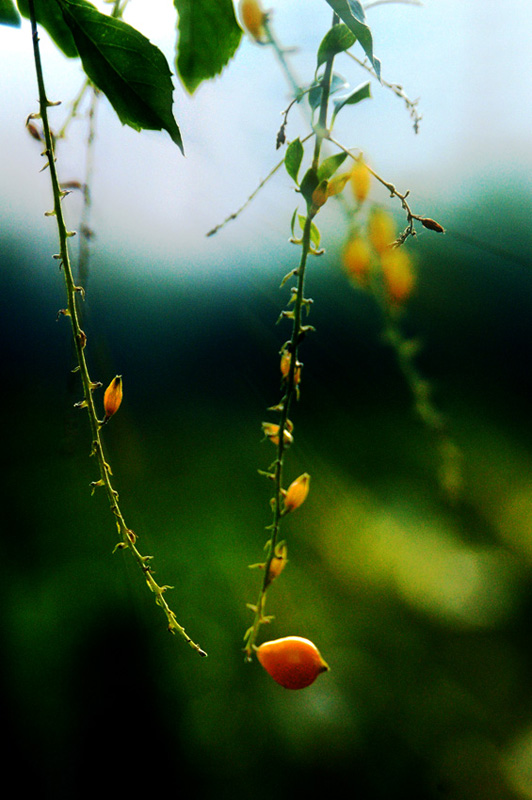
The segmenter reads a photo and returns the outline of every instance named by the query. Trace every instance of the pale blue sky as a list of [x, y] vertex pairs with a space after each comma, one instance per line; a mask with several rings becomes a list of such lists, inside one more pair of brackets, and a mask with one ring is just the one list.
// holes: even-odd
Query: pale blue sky
[[[401, 83], [411, 99], [419, 98], [419, 110], [423, 117], [418, 135], [414, 135], [409, 117], [401, 101], [375, 83], [372, 100], [344, 110], [337, 120], [336, 137], [349, 147], [361, 147], [379, 173], [402, 188], [408, 188], [432, 214], [441, 200], [464, 199], [473, 194], [478, 177], [498, 179], [512, 192], [515, 180], [530, 189], [532, 158], [532, 3], [528, 0], [426, 0], [421, 7], [385, 3], [367, 11], [384, 80]], [[281, 157], [275, 150], [275, 135], [290, 95], [272, 51], [246, 40], [221, 78], [204, 85], [190, 99], [176, 80], [175, 113], [183, 134], [187, 155], [184, 159], [165, 133], [137, 133], [120, 125], [104, 98], [98, 113], [99, 132], [94, 173], [94, 222], [101, 241], [126, 254], [130, 249], [154, 261], [175, 252], [176, 270], [209, 269], [219, 255], [235, 248], [236, 261], [242, 246], [259, 257], [263, 247], [288, 235], [288, 222], [297, 199], [283, 169], [240, 218], [211, 240], [203, 234], [235, 210]], [[0, 145], [6, 157], [0, 167], [0, 212], [4, 225], [54, 236], [49, 221], [41, 216], [50, 199], [46, 173], [40, 174], [38, 146], [24, 131], [25, 118], [37, 107], [29, 30], [26, 22], [21, 30], [0, 27], [2, 71]], [[290, 59], [302, 83], [312, 80], [316, 48], [327, 28], [332, 13], [324, 0], [280, 0], [271, 3], [274, 27], [280, 42], [298, 48]], [[172, 59], [174, 12], [169, 0], [151, 0], [149, 18], [144, 17], [145, 0], [133, 0], [126, 19], [150, 37]], [[43, 58], [49, 97], [68, 103], [80, 86], [81, 74], [75, 62], [64, 59], [42, 34]], [[83, 152], [78, 149], [78, 136], [84, 136], [80, 121], [58, 153], [61, 179], [82, 178]], [[367, 79], [365, 72], [342, 56], [335, 65], [353, 86]], [[301, 114], [292, 112], [287, 132], [289, 139], [307, 131]], [[78, 211], [75, 198], [68, 201], [74, 228]], [[51, 110], [59, 122], [64, 112]]]

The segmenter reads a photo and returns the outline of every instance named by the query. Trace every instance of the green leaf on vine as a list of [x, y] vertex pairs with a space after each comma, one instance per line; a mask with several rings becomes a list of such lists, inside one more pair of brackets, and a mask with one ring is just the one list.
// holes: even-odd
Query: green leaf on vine
[[[308, 100], [311, 107], [314, 110], [320, 106], [322, 94], [321, 78], [318, 78], [314, 84], [310, 88], [308, 95]], [[332, 94], [343, 89], [347, 88], [349, 84], [347, 82], [343, 77], [335, 73], [334, 72], [331, 78], [330, 94]]]
[[21, 23], [21, 19], [13, 0], [0, 0], [0, 24], [12, 26], [16, 27], [20, 27]]
[[332, 118], [333, 120], [342, 108], [347, 105], [355, 105], [363, 100], [371, 97], [371, 88], [369, 81], [359, 86], [346, 96], [334, 100], [334, 109]]
[[344, 23], [340, 23], [333, 26], [327, 33], [320, 44], [317, 55], [317, 69], [330, 58], [350, 48], [356, 42], [356, 37], [352, 31]]
[[192, 94], [204, 80], [210, 79], [219, 74], [236, 52], [242, 36], [242, 31], [236, 20], [232, 0], [174, 0], [174, 5], [179, 15], [176, 65], [177, 71], [187, 91]]
[[298, 174], [304, 152], [303, 145], [298, 137], [289, 144], [286, 152], [284, 161], [286, 170], [295, 183], [298, 184]]
[[[312, 221], [310, 225], [310, 240], [316, 249], [319, 248], [321, 240], [321, 234], [316, 224]], [[305, 215], [298, 214], [298, 220], [302, 232], [305, 227], [307, 219]]]
[[318, 169], [318, 180], [329, 180], [345, 160], [348, 154], [341, 152], [325, 159], [320, 165]]
[[172, 112], [172, 98], [173, 88], [169, 66], [162, 52], [141, 33], [123, 21], [101, 13], [93, 6], [83, 0], [59, 0], [65, 21], [70, 29], [80, 55], [84, 71], [91, 81], [106, 95], [122, 123], [135, 129], [166, 130], [183, 152], [183, 145], [180, 132]]
[[313, 168], [309, 168], [301, 181], [300, 188], [301, 193], [309, 206], [312, 204], [312, 194], [317, 187], [320, 181], [319, 180], [316, 172]]
[[[55, 43], [67, 57], [77, 57], [79, 54], [71, 32], [63, 17], [61, 10], [57, 2], [50, 2], [50, 0], [34, 0], [34, 5], [36, 20], [39, 26], [44, 28]], [[20, 12], [26, 19], [30, 17], [28, 0], [17, 0], [17, 4]]]
[[373, 39], [371, 31], [367, 24], [364, 10], [362, 4], [356, 0], [326, 0], [333, 10], [348, 27], [358, 40], [372, 65], [379, 80], [381, 73], [381, 65], [380, 60], [373, 54]]

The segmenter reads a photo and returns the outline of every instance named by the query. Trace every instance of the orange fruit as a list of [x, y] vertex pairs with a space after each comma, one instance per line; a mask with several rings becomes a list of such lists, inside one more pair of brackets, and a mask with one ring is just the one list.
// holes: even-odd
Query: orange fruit
[[259, 662], [275, 681], [285, 688], [294, 690], [304, 688], [312, 684], [319, 674], [329, 669], [315, 645], [308, 639], [297, 636], [289, 636], [283, 638], [266, 642], [259, 646], [256, 651]]

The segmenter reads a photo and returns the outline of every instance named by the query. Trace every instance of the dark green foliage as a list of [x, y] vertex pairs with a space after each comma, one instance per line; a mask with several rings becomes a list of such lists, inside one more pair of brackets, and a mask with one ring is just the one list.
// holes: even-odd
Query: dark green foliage
[[8, 25], [12, 26], [19, 27], [21, 23], [20, 17], [13, 1], [14, 0], [0, 0], [0, 24]]
[[343, 21], [351, 31], [359, 42], [371, 63], [380, 80], [381, 61], [373, 54], [373, 39], [370, 28], [367, 24], [364, 11], [362, 5], [354, 0], [326, 0], [334, 11]]
[[232, 0], [218, 0], [214, 3], [210, 0], [173, 0], [179, 16], [178, 26], [179, 34], [176, 63], [177, 71], [186, 89], [192, 94], [204, 80], [210, 79], [219, 74], [233, 56], [241, 40], [242, 32], [235, 18]]
[[162, 52], [142, 34], [121, 20], [102, 14], [90, 4], [79, 0], [60, 0], [60, 6], [65, 20], [72, 34], [81, 58], [84, 70], [88, 77], [108, 98], [122, 123], [137, 129], [166, 130], [177, 145], [183, 150], [181, 135], [172, 112], [172, 94], [173, 88], [170, 69]]
[[[72, 58], [79, 55], [73, 36], [64, 18], [59, 5], [55, 0], [34, 0], [34, 4], [36, 19], [37, 23], [45, 29], [55, 43], [65, 55]], [[18, 7], [22, 15], [27, 18], [30, 17], [28, 0], [17, 0]]]

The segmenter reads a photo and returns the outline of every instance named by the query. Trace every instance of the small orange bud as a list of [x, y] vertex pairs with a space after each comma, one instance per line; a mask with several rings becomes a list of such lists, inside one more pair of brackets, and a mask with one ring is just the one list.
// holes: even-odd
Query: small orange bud
[[285, 688], [294, 690], [304, 688], [312, 684], [321, 673], [327, 671], [329, 668], [316, 647], [310, 640], [296, 636], [290, 636], [266, 642], [257, 648], [257, 657], [262, 666], [276, 682]]
[[267, 40], [267, 36], [265, 28], [265, 22], [267, 18], [267, 14], [263, 10], [258, 0], [240, 0], [239, 9], [240, 20], [245, 29], [255, 41], [263, 43]]
[[371, 175], [366, 165], [362, 159], [357, 160], [351, 172], [350, 176], [353, 193], [357, 201], [361, 203], [365, 200], [369, 193], [371, 182]]
[[408, 299], [411, 294], [415, 284], [415, 275], [410, 257], [406, 251], [402, 248], [395, 248], [386, 251], [381, 256], [381, 261], [382, 269], [387, 291], [391, 301], [395, 304], [399, 305]]
[[310, 476], [308, 473], [304, 473], [291, 483], [284, 497], [284, 512], [286, 513], [296, 510], [305, 500], [309, 491]]
[[[280, 426], [273, 423], [262, 422], [262, 427], [264, 435], [276, 446], [279, 444], [279, 434]], [[288, 420], [284, 429], [283, 440], [286, 447], [293, 443], [293, 437], [291, 432], [292, 428], [291, 422], [290, 424]]]
[[395, 238], [395, 224], [392, 217], [384, 210], [377, 208], [371, 211], [368, 223], [368, 234], [371, 244], [378, 253], [382, 253], [389, 248]]
[[371, 267], [371, 252], [368, 244], [366, 240], [359, 236], [353, 236], [347, 243], [344, 248], [342, 255], [343, 264], [347, 272], [359, 282], [363, 286], [367, 285], [369, 278]]
[[270, 565], [268, 573], [268, 584], [272, 582], [277, 577], [280, 575], [287, 563], [287, 547], [285, 543], [281, 541], [276, 547]]
[[117, 412], [121, 404], [123, 396], [122, 375], [118, 375], [111, 381], [104, 394], [104, 398], [103, 402], [104, 406], [105, 416], [104, 422], [106, 421]]

